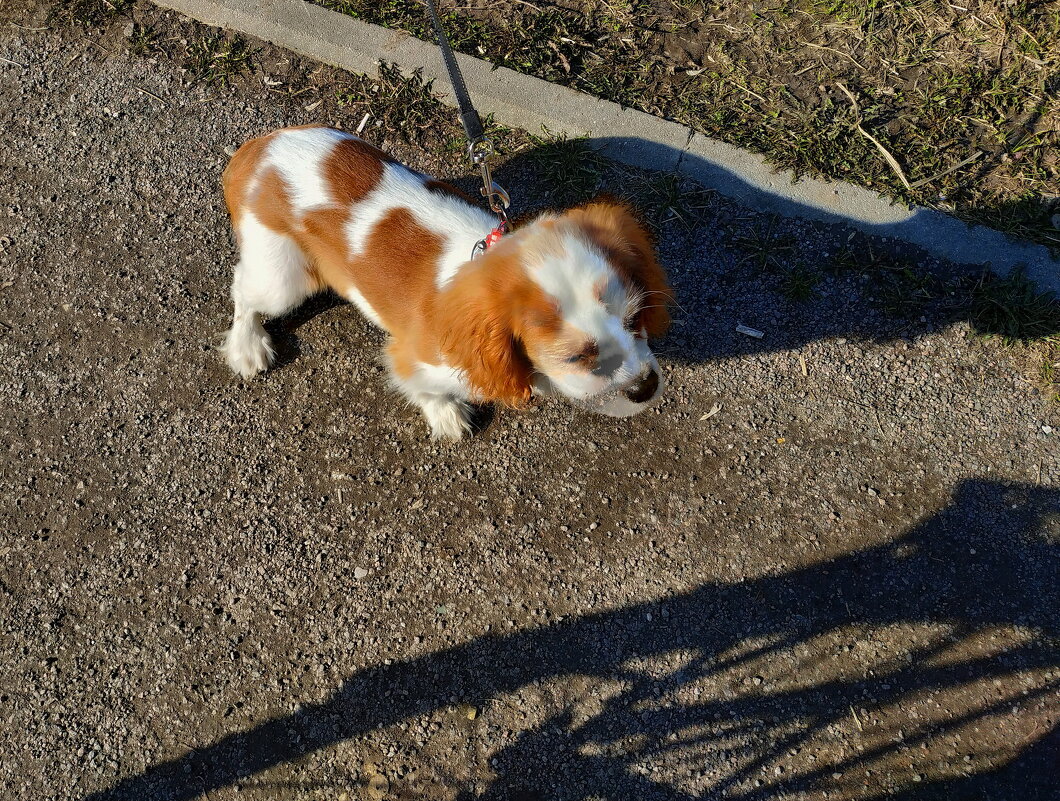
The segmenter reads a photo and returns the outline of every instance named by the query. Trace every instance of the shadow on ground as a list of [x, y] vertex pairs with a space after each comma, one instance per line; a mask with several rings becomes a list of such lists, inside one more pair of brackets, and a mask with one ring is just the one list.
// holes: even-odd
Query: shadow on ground
[[[489, 636], [425, 657], [366, 669], [351, 676], [330, 698], [150, 769], [86, 800], [193, 798], [349, 738], [445, 707], [455, 698], [491, 699], [541, 681], [578, 675], [612, 688], [589, 715], [569, 709], [519, 734], [493, 754], [494, 778], [460, 798], [579, 800], [595, 797], [644, 801], [690, 801], [701, 796], [767, 800], [787, 793], [828, 793], [837, 798], [1052, 800], [1060, 752], [1056, 722], [1060, 626], [1060, 492], [972, 479], [960, 485], [949, 507], [891, 542], [794, 571], [737, 583], [708, 583], [679, 596], [504, 636]], [[860, 671], [841, 668], [843, 653], [870, 641], [873, 629], [892, 626], [911, 627], [907, 654]], [[681, 752], [685, 764], [704, 768], [707, 796], [636, 766], [667, 750]], [[974, 758], [916, 765], [918, 748], [970, 737]], [[660, 674], [644, 667], [654, 658], [682, 653], [681, 668]], [[842, 733], [857, 723], [861, 748], [844, 747]]]

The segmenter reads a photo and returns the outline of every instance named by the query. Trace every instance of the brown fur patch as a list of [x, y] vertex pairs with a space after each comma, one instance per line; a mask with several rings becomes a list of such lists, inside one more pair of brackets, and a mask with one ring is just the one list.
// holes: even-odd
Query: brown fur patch
[[436, 292], [435, 277], [443, 246], [442, 240], [418, 222], [407, 208], [396, 208], [388, 212], [369, 233], [361, 253], [349, 263], [348, 272], [358, 289], [390, 330], [395, 332], [408, 327], [410, 320], [421, 320], [428, 314]]
[[288, 236], [294, 233], [292, 208], [286, 185], [277, 168], [269, 168], [261, 176], [253, 198], [247, 198], [246, 206], [263, 225], [273, 231]]
[[344, 227], [348, 217], [348, 210], [340, 208], [333, 207], [311, 210], [303, 215], [301, 227], [293, 237], [308, 259], [308, 270], [319, 287], [330, 286], [340, 291], [338, 287], [330, 282], [325, 276], [340, 274], [346, 269], [347, 249]]
[[501, 243], [462, 270], [439, 298], [438, 305], [442, 336], [442, 349], [447, 363], [462, 370], [483, 399], [518, 406], [525, 404], [531, 396], [532, 363], [526, 354], [551, 350], [563, 324], [554, 303], [529, 277], [522, 266], [518, 245]]
[[347, 258], [344, 230], [345, 210], [319, 210], [306, 215], [304, 231], [295, 238], [314, 261], [324, 283], [345, 296], [352, 287], [369, 303], [393, 338], [388, 350], [395, 370], [400, 376], [409, 377], [417, 361], [438, 364], [441, 360], [436, 328], [432, 325], [434, 301], [436, 296], [435, 277], [443, 245], [441, 239], [418, 223], [408, 209], [396, 208], [387, 213], [369, 233], [359, 252], [352, 258]]
[[237, 238], [239, 220], [246, 199], [246, 193], [250, 180], [256, 172], [266, 147], [273, 133], [250, 140], [242, 145], [229, 162], [222, 175], [222, 184], [226, 203]]
[[382, 177], [385, 164], [395, 161], [382, 151], [367, 143], [356, 139], [344, 139], [337, 143], [325, 160], [323, 166], [323, 176], [329, 187], [335, 200], [340, 204], [346, 206], [360, 201], [377, 186]]

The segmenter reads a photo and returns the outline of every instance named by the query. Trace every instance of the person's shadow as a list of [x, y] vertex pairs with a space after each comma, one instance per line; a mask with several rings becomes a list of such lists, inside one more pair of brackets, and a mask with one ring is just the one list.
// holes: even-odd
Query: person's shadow
[[[754, 799], [798, 797], [1051, 800], [1057, 797], [1060, 643], [1060, 491], [1039, 487], [969, 479], [959, 486], [948, 508], [885, 544], [784, 573], [737, 583], [708, 582], [685, 594], [504, 636], [491, 635], [435, 654], [358, 671], [330, 698], [119, 781], [84, 801], [190, 799], [344, 740], [447, 707], [451, 698], [494, 698], [540, 682], [577, 676], [617, 687], [588, 719], [564, 708], [491, 755], [492, 777], [459, 797], [492, 799], [686, 801], [703, 797]], [[652, 757], [675, 757], [699, 783], [641, 768]], [[943, 746], [971, 736], [966, 760]], [[681, 664], [661, 672], [651, 662], [670, 659], [682, 653]], [[857, 654], [869, 647], [884, 652], [859, 663]], [[929, 745], [955, 755], [940, 761]]]

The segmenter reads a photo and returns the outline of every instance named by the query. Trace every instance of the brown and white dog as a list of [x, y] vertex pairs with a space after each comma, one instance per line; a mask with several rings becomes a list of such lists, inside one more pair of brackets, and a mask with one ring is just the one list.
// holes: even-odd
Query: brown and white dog
[[585, 407], [614, 416], [628, 416], [648, 407], [662, 392], [664, 381], [647, 339], [667, 329], [669, 289], [645, 229], [622, 203], [602, 199], [561, 214], [544, 213], [507, 235], [474, 259], [472, 249], [495, 229], [496, 218], [451, 187], [410, 170], [359, 138], [325, 127], [286, 128], [245, 143], [224, 172], [224, 193], [241, 254], [231, 289], [235, 317], [222, 347], [230, 367], [246, 379], [267, 368], [275, 356], [260, 316], [285, 314], [315, 292], [328, 288], [354, 303], [367, 318], [390, 334], [386, 352], [393, 384], [424, 413], [434, 437], [461, 438], [469, 429], [469, 403], [495, 401], [519, 407], [535, 393], [560, 394]]

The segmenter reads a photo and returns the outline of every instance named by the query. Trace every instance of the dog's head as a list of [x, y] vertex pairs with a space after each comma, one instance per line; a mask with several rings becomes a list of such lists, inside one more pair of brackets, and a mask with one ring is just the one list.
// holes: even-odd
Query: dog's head
[[439, 299], [444, 331], [442, 346], [447, 363], [462, 370], [484, 400], [497, 400], [516, 405], [527, 401], [534, 389], [560, 394], [589, 409], [614, 416], [628, 416], [645, 409], [662, 394], [664, 379], [647, 340], [665, 333], [670, 321], [667, 306], [672, 296], [646, 229], [624, 203], [600, 199], [560, 215], [544, 214], [508, 236], [460, 272]]

